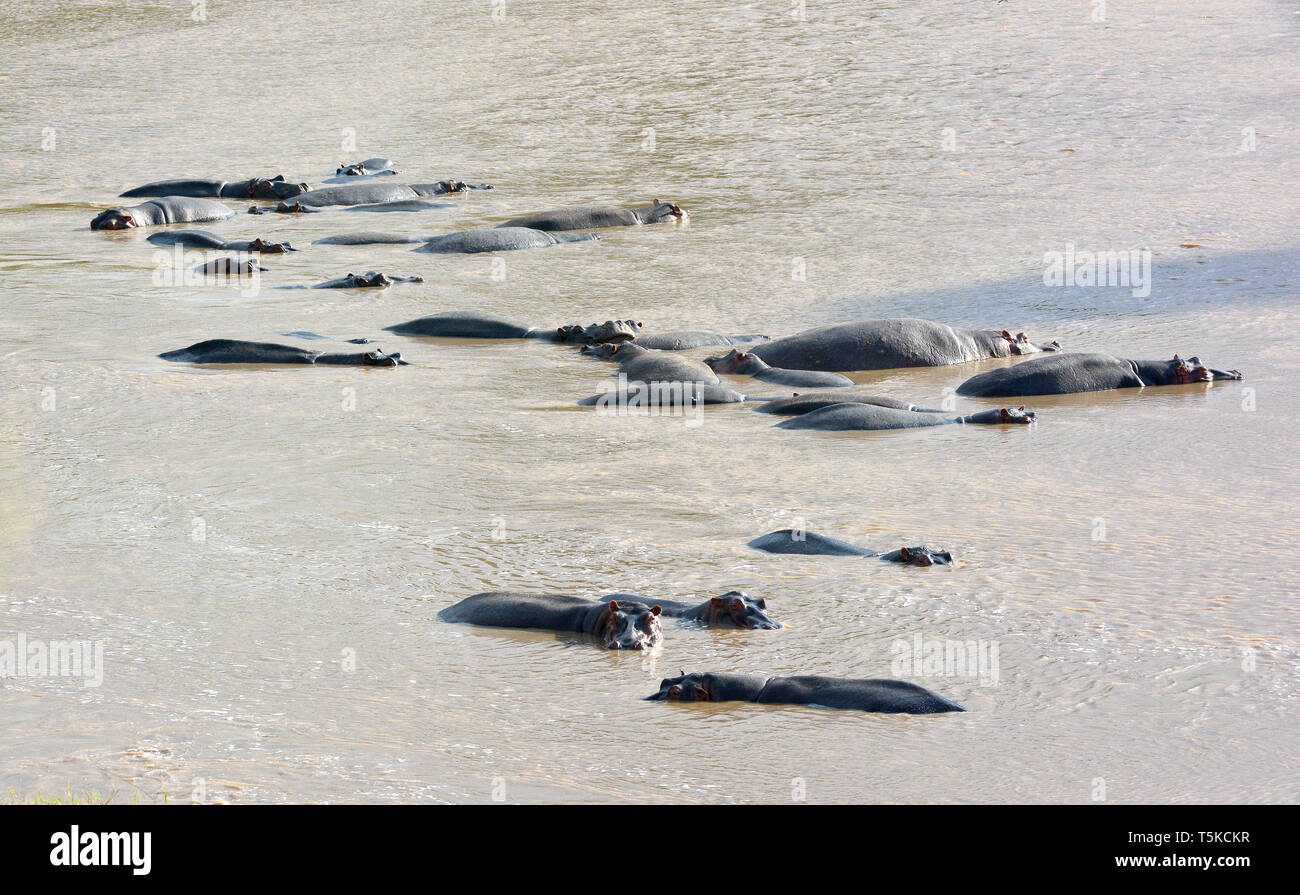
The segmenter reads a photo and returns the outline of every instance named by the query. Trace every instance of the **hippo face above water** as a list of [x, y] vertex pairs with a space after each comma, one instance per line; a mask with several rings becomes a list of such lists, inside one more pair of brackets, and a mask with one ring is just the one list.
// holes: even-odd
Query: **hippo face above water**
[[971, 424], [984, 424], [995, 425], [1002, 424], [1025, 425], [1035, 422], [1036, 414], [1031, 411], [1026, 411], [1025, 406], [1021, 405], [1017, 408], [1011, 408], [1007, 407], [978, 412], [964, 417], [963, 422]]
[[309, 185], [305, 183], [294, 184], [285, 182], [282, 174], [272, 178], [256, 178], [249, 181], [246, 197], [250, 199], [288, 199], [302, 194], [310, 189]]
[[768, 616], [765, 599], [751, 597], [742, 591], [734, 590], [710, 599], [705, 617], [701, 619], [705, 624], [731, 626], [753, 630], [776, 630], [782, 627]]
[[672, 700], [677, 701], [716, 701], [712, 688], [712, 676], [705, 674], [684, 674], [678, 677], [661, 680], [660, 691], [646, 698], [652, 701]]
[[1028, 355], [1042, 352], [1057, 351], [1062, 350], [1059, 342], [1055, 340], [1049, 343], [1039, 345], [1031, 342], [1025, 333], [1021, 332], [1013, 337], [1008, 330], [1003, 330], [1000, 335], [1007, 345], [1010, 356]]
[[662, 640], [662, 631], [659, 618], [662, 610], [659, 606], [648, 607], [643, 604], [624, 601], [611, 600], [598, 622], [594, 634], [605, 649], [647, 649], [658, 645]]
[[630, 319], [625, 320], [607, 320], [602, 324], [561, 326], [556, 329], [558, 341], [589, 345], [622, 342], [636, 339], [642, 328], [642, 323]]
[[746, 373], [756, 366], [761, 365], [766, 366], [757, 356], [739, 349], [734, 349], [726, 355], [705, 358], [703, 362], [717, 373], [732, 374]]
[[90, 225], [92, 229], [112, 230], [134, 228], [142, 225], [132, 215], [129, 210], [121, 208], [106, 209], [95, 217]]
[[1198, 382], [1210, 382], [1216, 379], [1242, 379], [1241, 374], [1236, 371], [1215, 371], [1203, 365], [1199, 358], [1194, 356], [1184, 360], [1176, 354], [1169, 363], [1169, 372], [1166, 377], [1166, 383], [1182, 385]]

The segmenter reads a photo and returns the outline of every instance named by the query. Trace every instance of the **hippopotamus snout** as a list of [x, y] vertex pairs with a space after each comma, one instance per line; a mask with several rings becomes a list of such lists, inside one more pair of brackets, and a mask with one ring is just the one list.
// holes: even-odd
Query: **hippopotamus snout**
[[936, 565], [951, 565], [952, 557], [950, 552], [923, 546], [918, 547], [902, 547], [898, 552], [897, 561], [904, 564], [909, 564], [921, 567], [928, 567]]
[[365, 353], [364, 358], [365, 365], [388, 367], [394, 367], [400, 365], [411, 365], [402, 358], [400, 352], [394, 352], [390, 354], [379, 351], [372, 351]]
[[138, 226], [130, 214], [118, 209], [109, 209], [102, 212], [92, 220], [91, 229], [113, 230], [130, 228]]
[[1177, 384], [1187, 384], [1197, 382], [1211, 382], [1217, 380], [1239, 380], [1244, 377], [1236, 370], [1226, 371], [1214, 370], [1205, 366], [1197, 356], [1190, 357], [1184, 361], [1175, 355], [1174, 362], [1175, 368], [1174, 373]]
[[662, 640], [662, 630], [659, 619], [662, 610], [660, 606], [647, 607], [640, 604], [611, 601], [604, 618], [600, 638], [605, 649], [647, 649], [657, 646]]
[[767, 616], [765, 599], [751, 597], [743, 591], [735, 590], [711, 599], [711, 607], [714, 611], [715, 623], [722, 620], [715, 616], [721, 616], [739, 628], [755, 630], [775, 630], [784, 627]]
[[644, 698], [648, 701], [663, 701], [667, 700], [684, 701], [712, 701], [712, 696], [706, 683], [697, 676], [683, 673], [681, 677], [661, 680], [660, 691]]
[[1018, 333], [1013, 337], [1008, 330], [1003, 330], [1000, 335], [1008, 344], [1009, 351], [1012, 356], [1027, 355], [1042, 352], [1052, 352], [1062, 350], [1059, 342], [1055, 340], [1044, 344], [1032, 343], [1024, 332]]

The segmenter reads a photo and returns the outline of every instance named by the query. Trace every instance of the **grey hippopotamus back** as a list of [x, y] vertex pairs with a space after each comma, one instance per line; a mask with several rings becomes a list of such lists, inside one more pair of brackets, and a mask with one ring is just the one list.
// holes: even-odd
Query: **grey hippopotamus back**
[[310, 190], [306, 183], [286, 183], [282, 174], [269, 178], [254, 178], [236, 181], [190, 178], [161, 181], [143, 185], [121, 193], [120, 197], [159, 197], [174, 196], [198, 198], [259, 199], [285, 199], [297, 196]]
[[171, 196], [144, 202], [138, 205], [106, 209], [91, 221], [91, 229], [120, 229], [222, 220], [234, 217], [236, 213], [220, 203], [208, 199]]
[[881, 553], [852, 545], [834, 538], [800, 530], [782, 529], [753, 539], [746, 545], [754, 549], [769, 553], [780, 554], [875, 557], [887, 561], [919, 566], [948, 565], [952, 562], [951, 553], [945, 550], [928, 546], [903, 547], [887, 553]]
[[520, 339], [534, 339], [582, 344], [591, 344], [608, 341], [623, 341], [633, 338], [641, 325], [633, 320], [610, 320], [600, 324], [551, 327], [535, 327], [518, 324], [496, 317], [475, 312], [457, 311], [427, 316], [384, 328], [389, 331], [405, 335], [445, 338]]
[[430, 240], [415, 251], [447, 254], [458, 253], [475, 253], [518, 250], [552, 246], [562, 243], [599, 240], [599, 235], [588, 233], [553, 233], [521, 227], [508, 228], [476, 229], [443, 235]]
[[768, 336], [755, 334], [746, 334], [730, 335], [699, 331], [672, 331], [638, 336], [637, 343], [643, 347], [661, 350], [685, 350], [703, 347], [744, 345], [766, 340]]
[[672, 353], [644, 348], [634, 342], [602, 343], [582, 350], [601, 359], [615, 362], [629, 382], [699, 382], [716, 385], [721, 383], [715, 373], [704, 364]]
[[704, 363], [717, 373], [748, 375], [761, 381], [795, 387], [824, 388], [839, 388], [853, 386], [853, 380], [838, 373], [806, 370], [789, 370], [772, 367], [751, 351], [733, 350], [725, 355], [706, 358]]
[[426, 238], [415, 237], [370, 231], [362, 231], [331, 236], [316, 240], [312, 244], [333, 245], [367, 245], [390, 244], [416, 244], [426, 242]]
[[805, 414], [820, 408], [842, 403], [861, 403], [907, 411], [926, 413], [941, 413], [942, 411], [920, 407], [916, 405], [891, 398], [868, 393], [845, 390], [828, 393], [817, 393], [809, 395], [795, 394], [791, 396], [768, 401], [754, 408], [758, 412], [789, 416]]
[[578, 401], [579, 406], [595, 406], [600, 411], [608, 413], [653, 409], [658, 410], [683, 410], [687, 408], [709, 405], [742, 403], [746, 401], [745, 395], [724, 386], [692, 381], [649, 381], [637, 381]]
[[659, 619], [661, 608], [630, 600], [592, 601], [565, 595], [531, 594], [503, 592], [491, 592], [473, 595], [438, 613], [439, 620], [447, 622], [499, 627], [537, 629], [579, 633], [595, 638], [602, 647], [609, 649], [645, 649], [658, 645], [663, 639]]
[[549, 231], [564, 231], [640, 225], [669, 221], [682, 221], [686, 215], [679, 205], [668, 203], [662, 203], [656, 199], [652, 205], [631, 209], [606, 206], [589, 206], [540, 212], [507, 221], [497, 226], [504, 228], [518, 227]]
[[334, 354], [312, 351], [294, 346], [223, 339], [213, 339], [193, 344], [185, 348], [162, 353], [158, 357], [170, 361], [200, 364], [307, 364], [381, 366], [408, 365], [398, 353], [389, 354], [379, 351], [345, 354]]
[[698, 701], [718, 702], [741, 701], [768, 704], [812, 705], [835, 709], [857, 710], [876, 713], [923, 714], [966, 711], [963, 707], [918, 685], [905, 681], [881, 679], [843, 679], [815, 676], [773, 677], [725, 673], [695, 673], [662, 680], [658, 693], [648, 696], [647, 700]]
[[939, 366], [992, 358], [1059, 350], [1059, 344], [1035, 345], [1023, 333], [1013, 336], [1007, 331], [961, 329], [918, 318], [882, 318], [819, 327], [754, 347], [751, 351], [772, 366], [797, 370], [856, 371], [921, 366]]
[[959, 385], [957, 394], [976, 397], [1005, 397], [1065, 394], [1153, 386], [1176, 385], [1223, 380], [1240, 380], [1243, 376], [1236, 370], [1224, 371], [1207, 368], [1197, 356], [1183, 360], [1177, 355], [1167, 361], [1145, 361], [1129, 360], [1098, 353], [1074, 353], [1035, 359], [1010, 367], [977, 374]]
[[149, 242], [158, 245], [177, 245], [187, 248], [216, 251], [268, 254], [273, 254], [297, 251], [289, 242], [275, 243], [266, 241], [259, 237], [249, 241], [231, 241], [208, 231], [186, 229], [167, 231], [153, 234], [148, 237]]
[[289, 205], [310, 208], [369, 205], [398, 202], [461, 192], [467, 189], [490, 189], [488, 185], [469, 185], [460, 181], [440, 181], [435, 183], [413, 184], [392, 184], [384, 182], [366, 182], [333, 186], [308, 191], [294, 197]]
[[871, 404], [841, 403], [828, 406], [782, 421], [775, 427], [786, 429], [810, 429], [828, 431], [853, 431], [886, 430], [931, 427], [952, 424], [1028, 424], [1034, 422], [1036, 415], [1021, 408], [1017, 409], [1007, 408], [983, 411], [957, 418], [947, 418], [921, 412], [901, 410]]

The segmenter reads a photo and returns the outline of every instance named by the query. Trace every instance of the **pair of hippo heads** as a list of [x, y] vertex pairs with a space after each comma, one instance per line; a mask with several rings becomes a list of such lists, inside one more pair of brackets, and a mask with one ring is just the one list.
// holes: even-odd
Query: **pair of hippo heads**
[[630, 319], [608, 320], [601, 324], [581, 325], [569, 325], [557, 327], [556, 334], [558, 341], [583, 345], [613, 344], [635, 340], [641, 331], [643, 323]]

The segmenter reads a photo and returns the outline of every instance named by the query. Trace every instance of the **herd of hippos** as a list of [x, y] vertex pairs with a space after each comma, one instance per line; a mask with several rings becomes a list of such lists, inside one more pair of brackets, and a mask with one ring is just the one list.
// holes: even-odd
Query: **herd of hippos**
[[[535, 339], [567, 344], [618, 367], [618, 386], [579, 404], [678, 410], [706, 404], [754, 403], [756, 411], [788, 417], [780, 429], [887, 430], [954, 424], [1028, 425], [1036, 418], [1022, 406], [995, 408], [959, 417], [858, 390], [844, 372], [959, 364], [993, 358], [1044, 355], [968, 378], [955, 389], [960, 396], [1001, 399], [1242, 379], [1240, 372], [1208, 368], [1196, 357], [1135, 361], [1098, 353], [1066, 353], [1057, 342], [1035, 343], [1022, 332], [964, 329], [916, 318], [872, 319], [822, 326], [784, 337], [692, 331], [645, 333], [635, 320], [610, 320], [602, 324], [534, 327], [467, 311], [426, 316], [385, 328], [396, 335], [420, 338]], [[282, 176], [234, 181], [183, 179], [146, 184], [121, 195], [149, 201], [102, 211], [91, 223], [92, 229], [117, 229], [221, 221], [237, 215], [216, 199], [261, 200], [249, 213], [313, 213], [329, 209], [382, 212], [448, 207], [432, 198], [492, 187], [455, 181], [402, 185], [385, 181], [396, 174], [392, 161], [378, 158], [340, 167], [321, 189], [287, 182]], [[670, 616], [696, 625], [778, 630], [763, 600], [733, 590], [694, 606], [616, 593], [595, 601], [568, 596], [497, 592], [472, 595], [438, 614], [446, 622], [579, 633], [608, 649], [648, 649], [662, 642], [661, 618]], [[663, 681], [651, 700], [726, 701], [808, 705], [873, 712], [925, 714], [965, 710], [961, 706], [911, 682], [802, 676], [780, 677], [715, 673], [684, 674]], [[528, 249], [600, 239], [593, 229], [686, 221], [682, 207], [657, 200], [640, 208], [580, 207], [530, 214], [489, 229], [473, 229], [423, 239], [371, 231], [348, 233], [317, 240], [319, 245], [418, 244], [416, 252], [473, 253]], [[396, 352], [323, 353], [292, 345], [213, 339], [159, 355], [165, 360], [198, 364], [319, 364], [397, 367], [408, 363]], [[952, 563], [949, 552], [922, 546], [878, 553], [815, 533], [786, 529], [756, 538], [747, 546], [770, 553], [872, 557], [917, 567]], [[150, 243], [257, 256], [298, 250], [286, 243], [229, 240], [205, 230], [169, 230], [149, 236]], [[721, 381], [718, 374], [745, 375], [763, 383], [819, 391], [777, 397], [749, 398]], [[317, 288], [378, 288], [422, 279], [371, 272], [328, 280]], [[255, 261], [220, 257], [203, 264], [201, 274], [240, 277], [265, 270]], [[699, 362], [677, 352], [713, 346], [731, 350]], [[302, 332], [286, 334], [305, 339], [322, 338]]]

